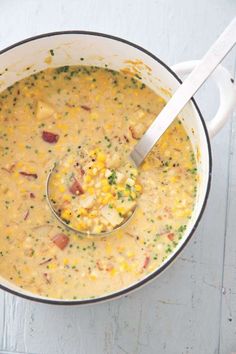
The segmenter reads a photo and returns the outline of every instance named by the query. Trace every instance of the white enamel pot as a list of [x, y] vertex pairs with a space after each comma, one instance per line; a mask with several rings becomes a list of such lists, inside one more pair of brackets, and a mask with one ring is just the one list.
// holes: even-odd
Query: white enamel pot
[[[140, 73], [143, 82], [167, 100], [172, 92], [176, 90], [181, 82], [177, 74], [186, 75], [194, 68], [197, 62], [188, 62], [176, 65], [171, 69], [155, 56], [139, 46], [122, 39], [98, 33], [79, 31], [70, 31], [45, 34], [22, 41], [5, 49], [0, 52], [0, 92], [15, 82], [35, 72], [51, 67], [70, 65], [95, 65], [101, 67], [108, 67], [115, 70], [135, 67]], [[120, 291], [97, 298], [85, 300], [61, 300], [45, 298], [26, 291], [1, 278], [1, 288], [14, 294], [33, 300], [47, 303], [62, 304], [84, 304], [98, 302], [118, 297], [136, 289], [153, 279], [171, 264], [176, 257], [180, 253], [191, 237], [199, 222], [204, 211], [210, 188], [212, 164], [210, 140], [222, 127], [236, 104], [236, 88], [230, 75], [225, 68], [219, 66], [213, 76], [220, 93], [220, 105], [217, 113], [210, 123], [206, 124], [194, 99], [187, 105], [179, 116], [191, 140], [197, 159], [200, 178], [197, 199], [191, 220], [182, 239], [175, 250], [160, 267], [140, 281]], [[49, 57], [51, 48], [54, 52], [50, 65], [45, 58]]]

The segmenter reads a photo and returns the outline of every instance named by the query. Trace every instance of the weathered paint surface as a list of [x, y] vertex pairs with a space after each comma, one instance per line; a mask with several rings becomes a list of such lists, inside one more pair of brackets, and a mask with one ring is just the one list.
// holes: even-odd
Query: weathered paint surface
[[[234, 117], [213, 141], [214, 168], [212, 188], [207, 209], [196, 233], [191, 242], [173, 266], [151, 284], [125, 298], [91, 307], [80, 308], [47, 306], [23, 300], [0, 291], [0, 353], [64, 354], [157, 354], [205, 354], [212, 353], [228, 354], [236, 351], [236, 240], [235, 236], [236, 222], [235, 214], [236, 206], [236, 117]], [[70, 0], [32, 1], [0, 0], [0, 47], [2, 48], [26, 37], [45, 32], [67, 29], [84, 29], [105, 32], [123, 37], [142, 45], [170, 64], [186, 60], [199, 58], [236, 13], [236, 2], [231, 0], [183, 0], [179, 2], [172, 0], [120, 0], [116, 1], [102, 0]], [[216, 108], [215, 92], [210, 84], [203, 88], [198, 101], [206, 118], [211, 118]], [[235, 52], [226, 61], [227, 67], [234, 73]]]

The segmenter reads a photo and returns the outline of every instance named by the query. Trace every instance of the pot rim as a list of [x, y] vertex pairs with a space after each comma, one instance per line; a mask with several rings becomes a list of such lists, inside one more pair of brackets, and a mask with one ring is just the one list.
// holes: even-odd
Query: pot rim
[[[23, 294], [18, 291], [9, 288], [1, 284], [0, 285], [0, 289], [25, 299], [46, 304], [61, 305], [83, 305], [103, 302], [124, 296], [146, 284], [162, 273], [173, 262], [186, 246], [193, 235], [201, 219], [205, 209], [209, 195], [211, 183], [212, 165], [212, 155], [209, 134], [201, 112], [194, 98], [190, 98], [193, 104], [201, 121], [207, 142], [207, 147], [209, 159], [209, 171], [206, 191], [203, 203], [197, 219], [190, 232], [181, 246], [177, 251], [173, 253], [169, 260], [155, 271], [141, 280], [128, 287], [107, 295], [95, 298], [80, 300], [55, 300], [37, 297], [37, 294], [33, 295]], [[37, 40], [42, 38], [60, 35], [69, 35], [74, 34], [103, 37], [120, 42], [124, 43], [137, 49], [148, 55], [161, 65], [174, 76], [179, 83], [183, 82], [174, 71], [166, 64], [156, 56], [141, 46], [119, 37], [99, 32], [80, 30], [66, 30], [64, 31], [58, 31], [50, 32], [30, 37], [16, 43], [0, 50], [0, 56], [5, 53], [23, 44]]]

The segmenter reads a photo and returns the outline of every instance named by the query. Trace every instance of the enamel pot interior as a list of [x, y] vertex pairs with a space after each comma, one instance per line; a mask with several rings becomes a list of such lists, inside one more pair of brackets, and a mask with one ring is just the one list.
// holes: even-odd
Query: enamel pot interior
[[[52, 33], [32, 38], [12, 46], [2, 51], [0, 57], [0, 92], [21, 79], [46, 68], [67, 65], [94, 65], [119, 70], [123, 69], [134, 70], [141, 76], [143, 82], [168, 101], [171, 94], [178, 88], [180, 81], [174, 73], [168, 67], [152, 54], [141, 48], [124, 40], [110, 36], [96, 33], [76, 31], [74, 32]], [[126, 294], [144, 284], [162, 272], [176, 257], [190, 238], [200, 219], [204, 209], [209, 190], [211, 170], [211, 155], [208, 134], [202, 117], [193, 99], [180, 114], [180, 118], [191, 140], [197, 159], [199, 174], [199, 185], [196, 204], [191, 220], [183, 237], [173, 253], [165, 261], [159, 268], [142, 280], [118, 292], [94, 299], [69, 301], [45, 298], [28, 292], [1, 278], [1, 287], [15, 294], [37, 301], [59, 304], [82, 304], [102, 301]], [[54, 50], [54, 56], [50, 56], [50, 49]]]

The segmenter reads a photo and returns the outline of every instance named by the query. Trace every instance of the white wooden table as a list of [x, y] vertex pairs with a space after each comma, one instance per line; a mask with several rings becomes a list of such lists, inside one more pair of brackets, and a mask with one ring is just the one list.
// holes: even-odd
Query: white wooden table
[[[210, 197], [206, 211], [198, 229], [190, 243], [172, 267], [151, 284], [124, 298], [110, 302], [89, 307], [57, 307], [30, 302], [0, 291], [0, 353], [69, 354], [188, 354], [228, 354], [236, 351], [236, 120], [234, 116], [213, 142], [214, 175]], [[180, 61], [200, 58], [216, 37], [236, 14], [236, 0], [115, 0], [0, 0], [0, 49], [26, 37], [45, 32], [68, 29], [81, 29], [99, 31], [119, 36], [140, 44], [171, 65]], [[215, 91], [210, 93], [211, 85], [208, 85], [197, 99], [206, 118], [210, 118], [216, 109]], [[226, 59], [226, 64], [233, 74], [235, 61], [235, 52]]]

